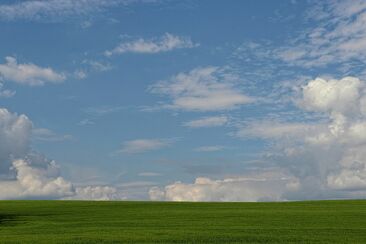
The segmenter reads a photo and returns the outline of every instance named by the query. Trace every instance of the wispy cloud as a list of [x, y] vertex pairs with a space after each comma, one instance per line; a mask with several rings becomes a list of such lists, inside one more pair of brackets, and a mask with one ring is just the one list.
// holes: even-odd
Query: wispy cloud
[[169, 96], [172, 100], [171, 104], [166, 104], [162, 107], [173, 109], [179, 109], [191, 111], [217, 111], [237, 108], [238, 106], [254, 102], [254, 99], [244, 94], [235, 84], [239, 78], [233, 74], [217, 67], [206, 67], [202, 68], [197, 68], [187, 73], [180, 73], [167, 80], [164, 80], [157, 83], [150, 87], [151, 93], [161, 94]]
[[63, 81], [66, 79], [65, 74], [59, 73], [48, 67], [47, 68], [41, 67], [31, 63], [18, 64], [16, 58], [9, 56], [5, 58], [6, 63], [0, 65], [0, 78], [6, 81], [12, 81], [21, 84], [33, 86], [38, 86], [43, 85], [46, 83], [58, 83]]
[[16, 93], [17, 92], [8, 89], [4, 89], [3, 86], [4, 86], [1, 82], [0, 85], [0, 98], [8, 98], [13, 97]]
[[161, 175], [160, 173], [152, 172], [142, 172], [138, 174], [138, 176], [145, 177], [152, 177], [161, 176]]
[[137, 153], [141, 153], [149, 151], [157, 150], [169, 146], [175, 141], [171, 139], [137, 139], [135, 140], [127, 141], [123, 143], [122, 149], [117, 152], [124, 153], [133, 153], [131, 154]]
[[120, 111], [126, 108], [127, 107], [119, 106], [98, 106], [94, 107], [89, 107], [82, 110], [87, 114], [91, 115], [92, 116], [102, 116], [113, 113]]
[[217, 145], [213, 145], [215, 146], [204, 146], [196, 148], [195, 151], [200, 152], [211, 152], [220, 151], [224, 149], [225, 147]]
[[207, 127], [216, 127], [225, 125], [228, 121], [228, 118], [225, 116], [213, 116], [211, 117], [205, 117], [195, 120], [190, 121], [183, 123], [183, 126], [194, 128]]
[[80, 121], [79, 121], [78, 125], [83, 126], [90, 125], [94, 125], [95, 123], [95, 122], [89, 119], [84, 119]]
[[111, 50], [105, 51], [105, 56], [110, 56], [115, 54], [132, 53], [139, 53], [152, 54], [162, 52], [166, 52], [174, 50], [174, 49], [191, 48], [197, 47], [199, 44], [195, 43], [188, 37], [177, 36], [169, 33], [167, 33], [162, 36], [158, 38], [147, 39], [139, 38], [139, 39], [127, 42], [121, 42], [118, 46]]
[[73, 138], [72, 135], [61, 135], [51, 130], [44, 128], [36, 128], [32, 130], [32, 135], [35, 140], [46, 141], [51, 142], [49, 141], [54, 141], [54, 142], [58, 141], [62, 141], [69, 140]]
[[101, 72], [107, 71], [112, 69], [112, 65], [108, 63], [103, 63], [99, 61], [94, 60], [85, 59], [82, 63], [90, 66], [92, 70], [96, 71]]
[[118, 5], [126, 5], [137, 2], [142, 2], [144, 1], [130, 0], [30, 0], [26, 1], [15, 1], [14, 3], [4, 4], [0, 4], [0, 18], [7, 20], [16, 20], [20, 19], [31, 20], [46, 20], [48, 21], [57, 19], [58, 20], [66, 17], [79, 16], [83, 16], [87, 15], [91, 13], [100, 12], [106, 8], [111, 7]]
[[366, 5], [364, 0], [346, 0], [344, 1], [318, 1], [308, 14], [309, 20], [314, 22], [315, 27], [307, 30], [290, 43], [288, 47], [280, 48], [277, 53], [280, 58], [289, 64], [307, 67], [324, 66], [331, 64], [339, 64], [343, 65], [349, 62], [359, 61], [366, 62], [366, 30], [364, 27], [366, 23]]
[[97, 72], [105, 72], [110, 70], [114, 67], [111, 64], [104, 62], [93, 60], [88, 59], [84, 59], [81, 63], [82, 67], [74, 72], [74, 77], [76, 77], [78, 79], [84, 79], [89, 76], [90, 73]]

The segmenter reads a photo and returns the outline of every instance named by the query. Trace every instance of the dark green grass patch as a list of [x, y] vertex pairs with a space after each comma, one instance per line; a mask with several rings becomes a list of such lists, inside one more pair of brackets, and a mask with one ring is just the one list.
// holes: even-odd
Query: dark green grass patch
[[267, 203], [186, 203], [154, 202], [99, 202], [77, 201], [0, 201], [0, 243], [366, 243], [366, 201], [356, 200], [354, 201], [323, 201]]

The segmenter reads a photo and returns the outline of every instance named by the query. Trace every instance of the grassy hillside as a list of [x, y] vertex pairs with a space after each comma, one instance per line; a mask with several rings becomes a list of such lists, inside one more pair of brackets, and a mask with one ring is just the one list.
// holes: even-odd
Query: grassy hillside
[[0, 201], [0, 243], [22, 243], [26, 242], [41, 243], [109, 243], [128, 242], [137, 243], [237, 243], [366, 243], [366, 201], [327, 201], [272, 203], [171, 203], [149, 202], [102, 202], [58, 201]]

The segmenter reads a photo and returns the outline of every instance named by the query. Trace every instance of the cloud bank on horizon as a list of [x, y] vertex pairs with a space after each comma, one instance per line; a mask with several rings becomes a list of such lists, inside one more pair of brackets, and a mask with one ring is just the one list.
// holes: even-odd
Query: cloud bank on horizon
[[[366, 30], [366, 4], [363, 0], [343, 1], [303, 2], [291, 1], [279, 3], [265, 1], [249, 7], [243, 2], [228, 4], [207, 2], [173, 1], [31, 0], [14, 2], [8, 1], [0, 4], [0, 24], [5, 34], [0, 51], [4, 61], [0, 63], [0, 199], [56, 199], [194, 201], [273, 201], [317, 199], [366, 198]], [[212, 18], [218, 13], [224, 16], [220, 21]]]

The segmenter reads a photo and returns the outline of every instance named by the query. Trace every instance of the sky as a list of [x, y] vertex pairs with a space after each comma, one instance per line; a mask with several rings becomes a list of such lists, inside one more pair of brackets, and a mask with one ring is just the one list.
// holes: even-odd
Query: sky
[[106, 200], [203, 201], [289, 201], [294, 200], [366, 198], [366, 0], [325, 1], [199, 0], [2, 0], [0, 6], [0, 199], [73, 199]]

